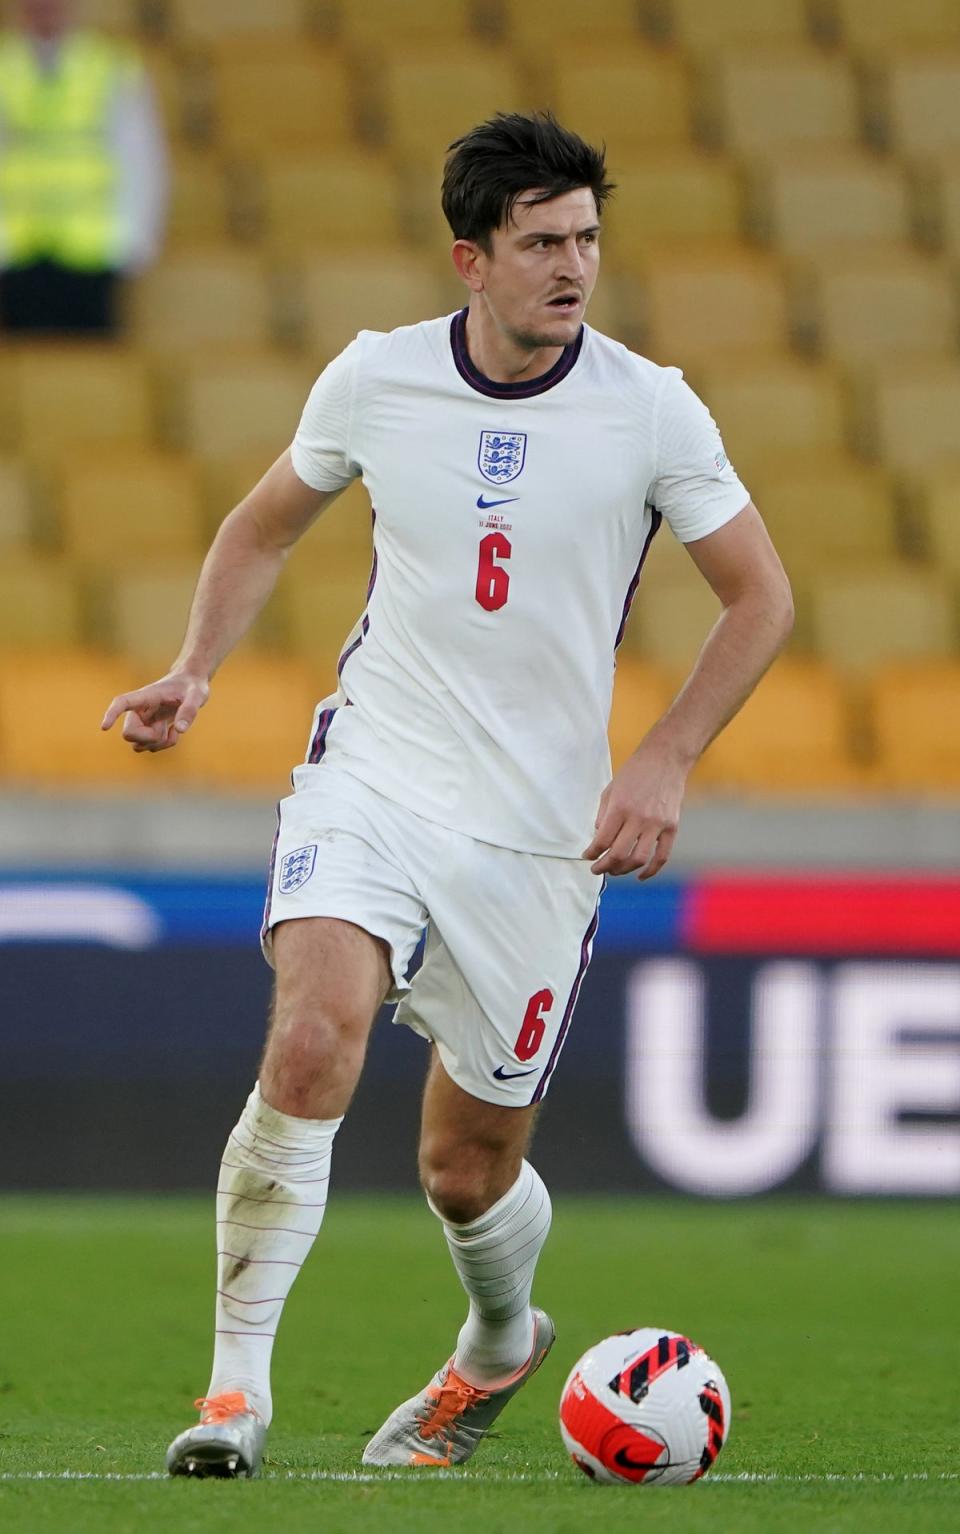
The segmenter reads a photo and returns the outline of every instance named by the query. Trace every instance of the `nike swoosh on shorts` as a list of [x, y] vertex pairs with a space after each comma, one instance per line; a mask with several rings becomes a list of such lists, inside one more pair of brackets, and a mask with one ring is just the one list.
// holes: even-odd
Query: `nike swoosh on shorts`
[[497, 1080], [504, 1081], [536, 1073], [537, 1067], [532, 1068], [515, 1072], [508, 1072], [501, 1066], [494, 1070], [493, 1075]]

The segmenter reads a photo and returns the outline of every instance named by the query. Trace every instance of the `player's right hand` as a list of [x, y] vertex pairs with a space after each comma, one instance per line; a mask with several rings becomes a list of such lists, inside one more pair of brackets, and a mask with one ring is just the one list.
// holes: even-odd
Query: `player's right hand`
[[156, 752], [172, 748], [192, 723], [209, 696], [209, 684], [206, 678], [181, 672], [174, 672], [144, 687], [116, 697], [110, 702], [100, 728], [108, 731], [121, 715], [125, 715], [122, 736], [136, 752]]

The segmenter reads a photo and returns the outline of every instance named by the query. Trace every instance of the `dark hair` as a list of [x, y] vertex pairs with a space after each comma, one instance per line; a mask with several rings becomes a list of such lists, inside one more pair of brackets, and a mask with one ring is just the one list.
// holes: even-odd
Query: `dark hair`
[[590, 146], [576, 134], [562, 127], [550, 112], [529, 114], [499, 113], [469, 131], [449, 146], [442, 185], [442, 209], [456, 239], [470, 239], [489, 251], [492, 232], [509, 221], [518, 198], [525, 192], [536, 189], [535, 203], [548, 201], [572, 190], [587, 187], [593, 192], [599, 213], [615, 186], [606, 178], [605, 149]]

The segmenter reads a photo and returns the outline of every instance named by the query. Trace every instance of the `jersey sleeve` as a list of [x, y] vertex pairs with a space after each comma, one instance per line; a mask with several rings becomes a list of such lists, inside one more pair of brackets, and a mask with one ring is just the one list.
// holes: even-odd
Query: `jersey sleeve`
[[658, 429], [656, 474], [648, 496], [652, 505], [664, 516], [679, 541], [690, 542], [717, 530], [746, 506], [750, 497], [726, 456], [720, 433], [707, 407], [689, 387], [678, 370], [670, 368], [661, 394]]
[[291, 459], [295, 472], [304, 483], [316, 490], [326, 492], [340, 490], [358, 476], [360, 469], [350, 456], [350, 439], [357, 364], [355, 341], [327, 366], [312, 388], [291, 447]]

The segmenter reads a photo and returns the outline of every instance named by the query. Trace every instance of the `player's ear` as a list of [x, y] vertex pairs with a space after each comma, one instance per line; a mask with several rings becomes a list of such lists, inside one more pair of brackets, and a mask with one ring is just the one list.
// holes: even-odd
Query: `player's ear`
[[451, 253], [453, 262], [459, 276], [472, 291], [479, 292], [483, 289], [483, 282], [479, 267], [479, 263], [482, 253], [480, 247], [474, 242], [463, 239], [459, 239], [454, 242]]

